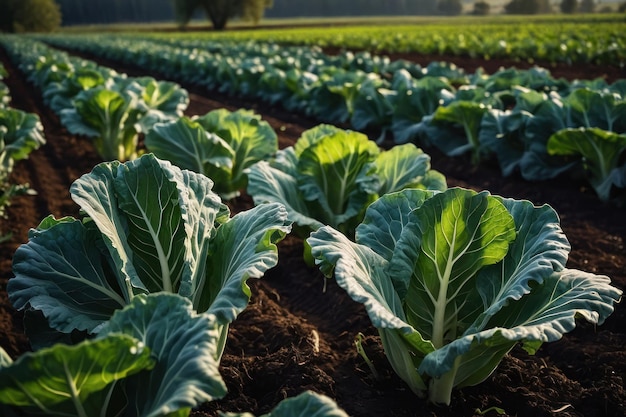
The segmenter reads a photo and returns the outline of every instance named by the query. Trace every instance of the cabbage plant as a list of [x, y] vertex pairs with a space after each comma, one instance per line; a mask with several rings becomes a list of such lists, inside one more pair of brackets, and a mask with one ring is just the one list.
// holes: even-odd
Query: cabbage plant
[[93, 139], [94, 146], [101, 157], [107, 161], [127, 161], [137, 157], [138, 131], [136, 124], [139, 118], [139, 111], [137, 107], [138, 97], [131, 91], [119, 92], [102, 86], [98, 86], [81, 92], [73, 98], [74, 107], [62, 110], [60, 115], [62, 124], [73, 134], [87, 136]]
[[328, 125], [320, 125], [303, 133], [294, 146], [280, 150], [272, 160], [259, 162], [250, 168], [248, 190], [256, 204], [267, 202], [278, 202], [285, 205], [289, 213], [289, 218], [299, 227], [298, 231], [303, 237], [324, 225], [331, 225], [352, 237], [356, 226], [362, 219], [368, 205], [383, 194], [411, 187], [440, 190], [446, 189], [445, 176], [430, 168], [430, 157], [412, 144], [399, 145], [388, 151], [381, 151], [374, 141], [369, 140], [366, 135]]
[[14, 161], [25, 159], [34, 150], [45, 144], [45, 139], [43, 133], [43, 128], [38, 115], [11, 108], [0, 109], [0, 182], [6, 181], [8, 176], [12, 170]]
[[[0, 81], [0, 108], [6, 108], [9, 104], [11, 100], [10, 93], [9, 89], [5, 83]], [[5, 75], [6, 73], [4, 69], [5, 68], [0, 65], [0, 79], [1, 81], [4, 77], [4, 73]]]
[[4, 353], [5, 360], [0, 363], [0, 412], [4, 415], [46, 415], [87, 417], [92, 416], [188, 416], [191, 408], [224, 396], [226, 387], [219, 373], [215, 352], [219, 335], [215, 326], [214, 316], [194, 312], [190, 301], [175, 294], [160, 293], [136, 296], [129, 305], [115, 313], [95, 338], [73, 345], [59, 344], [33, 352], [25, 353], [14, 362]]
[[195, 311], [215, 315], [220, 331], [220, 354], [223, 349], [229, 325], [247, 305], [251, 292], [245, 282], [250, 278], [258, 278], [277, 263], [277, 244], [290, 229], [285, 208], [278, 204], [262, 205], [229, 218], [229, 209], [212, 190], [213, 182], [203, 175], [180, 169], [147, 153], [139, 159], [123, 164], [116, 161], [100, 164], [72, 184], [70, 194], [84, 214], [83, 218], [45, 218], [38, 228], [30, 230], [29, 241], [18, 248], [13, 258], [14, 277], [6, 285], [10, 300], [17, 310], [32, 309], [41, 312], [51, 329], [67, 334], [77, 331], [96, 334], [114, 312], [126, 306], [138, 295], [160, 292], [176, 293], [190, 300]]
[[139, 133], [146, 133], [157, 123], [179, 118], [188, 104], [188, 93], [177, 84], [170, 82], [159, 82], [150, 77], [136, 78], [125, 78], [121, 77], [104, 84], [82, 90], [70, 99], [72, 106], [59, 110], [62, 124], [73, 134], [84, 135], [93, 139], [95, 148], [103, 159], [107, 161], [117, 160], [122, 161], [132, 160], [138, 156]]
[[386, 355], [394, 370], [417, 395], [427, 397], [431, 402], [449, 404], [453, 388], [479, 384], [491, 374], [505, 355], [519, 342], [530, 353], [534, 353], [542, 343], [554, 341], [575, 327], [575, 319], [582, 318], [599, 325], [611, 314], [623, 291], [610, 285], [610, 278], [564, 267], [571, 247], [560, 227], [557, 213], [549, 206], [534, 207], [529, 201], [508, 199], [458, 188], [438, 193], [412, 189], [386, 195], [370, 206], [353, 242], [332, 227], [326, 226], [311, 234], [308, 242], [320, 268], [328, 277], [334, 273], [336, 281], [355, 301], [363, 303], [373, 325], [378, 329]]
[[366, 83], [370, 81], [374, 83], [380, 82], [380, 75], [369, 73], [359, 70], [352, 71], [341, 68], [330, 66], [323, 71], [316, 86], [310, 92], [312, 101], [311, 110], [314, 114], [318, 115], [323, 121], [334, 122], [348, 122], [354, 114], [354, 103], [359, 94], [361, 84]]
[[[509, 91], [515, 103], [511, 109], [504, 110], [496, 108], [489, 109], [482, 118], [479, 133], [479, 141], [485, 152], [495, 156], [504, 176], [509, 176], [516, 171], [520, 171], [523, 164], [527, 163], [536, 145], [526, 136], [526, 125], [528, 121], [542, 104], [550, 99], [546, 93], [534, 91], [524, 87], [518, 86]], [[561, 171], [571, 168], [571, 164], [565, 164]]]
[[[526, 122], [524, 133], [525, 138], [530, 145], [520, 164], [521, 173], [524, 178], [530, 180], [544, 180], [553, 178], [575, 165], [570, 162], [578, 162], [578, 158], [568, 158], [567, 153], [549, 152], [547, 148], [550, 137], [565, 129], [596, 128], [609, 132], [620, 134], [626, 133], [626, 99], [617, 92], [613, 92], [608, 88], [596, 91], [587, 87], [576, 89], [566, 96], [561, 98], [552, 94], [538, 104]], [[588, 138], [583, 141], [588, 142]]]
[[444, 78], [429, 76], [419, 79], [413, 78], [407, 70], [399, 70], [394, 73], [392, 84], [392, 89], [397, 91], [397, 95], [389, 97], [393, 108], [391, 126], [394, 142], [398, 144], [405, 143], [415, 139], [417, 134], [421, 127], [422, 117], [431, 115], [436, 111], [446, 94], [452, 94], [453, 87]]
[[225, 200], [238, 196], [241, 190], [246, 188], [248, 180], [246, 170], [255, 163], [270, 157], [278, 150], [278, 138], [271, 126], [252, 111], [242, 109], [232, 112], [225, 109], [218, 109], [199, 117], [185, 118], [157, 124], [146, 136], [145, 141], [146, 147], [158, 157], [167, 160], [184, 169], [188, 169], [208, 176], [215, 182], [214, 190]]
[[155, 123], [175, 120], [183, 116], [183, 112], [187, 107], [189, 103], [189, 98], [187, 90], [183, 88], [178, 84], [170, 81], [158, 81], [152, 77], [139, 77], [137, 78], [129, 78], [129, 84], [121, 89], [133, 91], [138, 97], [137, 107], [141, 115], [138, 121], [140, 131], [145, 133], [151, 130]]
[[52, 81], [46, 85], [41, 85], [44, 102], [55, 112], [58, 114], [65, 109], [69, 109], [73, 107], [73, 98], [82, 91], [101, 86], [111, 87], [114, 82], [114, 77], [120, 76], [112, 70], [108, 70], [98, 67], [94, 64], [76, 68], [72, 67], [72, 71], [68, 73], [66, 77], [58, 81]]
[[621, 186], [626, 180], [626, 163], [623, 158], [626, 148], [626, 134], [620, 134], [597, 128], [580, 128], [576, 129], [563, 129], [552, 135], [547, 141], [547, 151], [549, 155], [581, 156], [583, 167], [587, 174], [587, 178], [601, 200], [606, 202], [610, 199], [612, 187], [616, 185]]
[[[14, 167], [15, 161], [26, 159], [30, 153], [46, 143], [43, 133], [43, 128], [38, 115], [7, 107], [0, 106], [0, 217], [5, 216], [5, 209], [14, 197], [23, 194], [34, 193], [27, 184], [10, 184], [9, 177]], [[0, 235], [0, 242], [8, 236]]]
[[479, 138], [481, 122], [484, 115], [490, 108], [482, 102], [458, 99], [445, 106], [438, 107], [432, 115], [425, 116], [422, 120], [420, 128], [416, 129], [422, 140], [429, 142], [438, 148], [447, 155], [454, 156], [471, 153], [473, 163], [477, 164], [484, 158], [485, 150], [481, 145]]

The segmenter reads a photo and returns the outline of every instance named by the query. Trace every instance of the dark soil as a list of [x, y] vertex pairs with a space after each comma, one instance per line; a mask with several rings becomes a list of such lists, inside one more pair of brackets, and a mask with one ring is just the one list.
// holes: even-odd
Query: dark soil
[[[309, 389], [328, 395], [352, 416], [469, 416], [500, 406], [509, 416], [624, 416], [626, 403], [626, 308], [620, 304], [604, 325], [597, 327], [581, 322], [576, 330], [557, 342], [544, 345], [534, 357], [516, 347], [484, 383], [454, 392], [451, 407], [433, 406], [416, 397], [393, 372], [387, 362], [375, 330], [371, 325], [362, 306], [354, 302], [332, 280], [326, 283], [318, 271], [305, 265], [302, 259], [303, 241], [290, 235], [279, 245], [280, 261], [263, 279], [251, 281], [252, 295], [249, 306], [232, 325], [221, 367], [229, 392], [225, 399], [201, 406], [193, 416], [216, 416], [218, 411], [250, 411], [257, 415], [268, 412], [281, 400]], [[78, 208], [69, 197], [69, 184], [100, 161], [89, 140], [68, 134], [55, 115], [44, 107], [38, 94], [0, 51], [2, 62], [11, 74], [5, 81], [11, 90], [12, 106], [41, 115], [48, 143], [16, 166], [12, 178], [15, 183], [29, 183], [38, 195], [17, 197], [8, 211], [8, 218], [0, 220], [0, 231], [13, 233], [9, 241], [0, 245], [0, 344], [14, 358], [30, 348], [22, 333], [21, 314], [13, 309], [7, 300], [6, 283], [11, 277], [11, 258], [17, 247], [28, 240], [28, 230], [49, 214], [60, 216], [78, 214]], [[557, 180], [539, 183], [526, 182], [517, 177], [502, 178], [497, 167], [487, 164], [474, 169], [466, 158], [448, 158], [431, 149], [425, 149], [432, 157], [432, 167], [444, 173], [450, 186], [461, 186], [553, 206], [561, 216], [562, 226], [572, 245], [568, 267], [610, 276], [618, 288], [626, 288], [626, 222], [623, 209], [601, 204], [593, 192], [582, 184]], [[191, 99], [187, 114], [203, 114], [215, 108], [255, 108], [278, 132], [281, 148], [292, 144], [303, 130], [318, 123], [267, 105], [230, 98], [189, 87]], [[619, 69], [578, 66], [554, 70], [552, 75], [575, 79], [592, 79], [603, 75], [612, 82], [621, 76]], [[354, 347], [354, 340], [359, 332], [363, 333], [366, 352], [381, 375], [376, 381]], [[231, 203], [234, 211], [251, 208], [250, 197], [244, 196]], [[482, 61], [458, 62], [470, 71], [486, 63]], [[516, 64], [502, 61], [488, 61], [489, 69]], [[116, 67], [130, 75], [140, 75], [137, 70]], [[424, 57], [402, 56], [426, 65]], [[441, 60], [449, 57], [427, 57]]]

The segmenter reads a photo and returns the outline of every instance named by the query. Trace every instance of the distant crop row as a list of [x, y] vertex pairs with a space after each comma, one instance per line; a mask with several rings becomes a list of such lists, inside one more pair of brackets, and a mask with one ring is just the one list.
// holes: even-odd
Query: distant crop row
[[[206, 40], [221, 41], [229, 40], [244, 41], [251, 40], [296, 45], [304, 45], [376, 52], [392, 52], [468, 56], [486, 59], [503, 58], [525, 62], [556, 63], [586, 63], [621, 66], [626, 62], [626, 24], [622, 16], [605, 16], [601, 19], [587, 20], [526, 19], [512, 18], [493, 19], [488, 21], [477, 20], [443, 21], [439, 23], [420, 23], [412, 25], [394, 25], [391, 30], [390, 25], [377, 25], [292, 28], [193, 34]], [[154, 34], [157, 39], [171, 38], [170, 34]], [[189, 36], [183, 33], [182, 38]]]
[[615, 190], [626, 187], [626, 164], [624, 152], [626, 148], [626, 82], [619, 81], [611, 85], [600, 79], [570, 82], [553, 78], [547, 70], [538, 67], [528, 70], [505, 69], [493, 74], [485, 74], [481, 71], [471, 74], [446, 63], [434, 63], [425, 68], [406, 61], [394, 61], [364, 53], [344, 53], [334, 56], [323, 54], [318, 48], [296, 47], [282, 48], [275, 44], [251, 42], [216, 42], [191, 36], [157, 42], [149, 37], [100, 35], [91, 37], [48, 37], [48, 42], [68, 48], [75, 49], [158, 72], [177, 81], [197, 85], [231, 94], [261, 99], [333, 124], [349, 122], [355, 129], [380, 132], [381, 141], [390, 132], [396, 144], [412, 141], [425, 148], [434, 146], [450, 156], [470, 154], [475, 164], [487, 158], [496, 158], [505, 176], [518, 172], [527, 180], [545, 180], [561, 176], [585, 176], [602, 200], [610, 200]]

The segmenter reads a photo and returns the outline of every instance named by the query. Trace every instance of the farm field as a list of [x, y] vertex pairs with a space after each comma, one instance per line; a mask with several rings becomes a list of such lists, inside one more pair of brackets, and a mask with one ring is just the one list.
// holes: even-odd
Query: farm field
[[[204, 32], [194, 35], [197, 39], [277, 42], [284, 44], [317, 46], [353, 50], [366, 50], [376, 54], [411, 53], [477, 57], [487, 61], [493, 58], [514, 60], [519, 63], [541, 62], [546, 66], [557, 63], [580, 63], [602, 65], [623, 64], [625, 58], [624, 54], [623, 17], [617, 14], [599, 15], [548, 15], [535, 17], [526, 22], [515, 16], [479, 17], [460, 17], [453, 20], [430, 18], [422, 18], [415, 21], [387, 19], [384, 24], [352, 23], [329, 31], [322, 25], [298, 28], [274, 28], [270, 26], [251, 31]], [[183, 33], [168, 38], [186, 38], [187, 34]], [[152, 34], [158, 38], [162, 35]]]
[[[498, 415], [494, 407], [501, 408], [506, 416], [621, 416], [626, 402], [626, 311], [621, 303], [602, 326], [595, 327], [581, 320], [577, 328], [559, 341], [545, 344], [533, 357], [517, 346], [484, 383], [454, 392], [450, 407], [430, 405], [415, 396], [395, 374], [385, 358], [379, 338], [362, 305], [355, 303], [332, 279], [326, 282], [317, 268], [307, 266], [302, 258], [303, 241], [293, 234], [279, 243], [279, 263], [261, 279], [249, 281], [252, 292], [250, 304], [231, 326], [220, 368], [228, 389], [226, 398], [203, 405], [191, 414], [195, 416], [216, 416], [218, 411], [249, 411], [257, 415], [268, 412], [281, 400], [308, 389], [330, 396], [351, 416], [447, 416]], [[12, 238], [0, 246], [0, 344], [13, 358], [30, 349], [22, 333], [21, 315], [12, 308], [7, 298], [6, 285], [11, 276], [12, 257], [18, 246], [28, 240], [28, 228], [35, 227], [47, 214], [78, 216], [78, 208], [69, 196], [71, 182], [92, 169], [101, 159], [89, 139], [71, 134], [61, 124], [58, 116], [44, 105], [42, 97], [9, 59], [5, 51], [0, 51], [2, 63], [10, 75], [4, 79], [11, 93], [13, 107], [39, 114], [48, 143], [15, 166], [11, 182], [30, 184], [37, 196], [21, 196], [14, 199], [0, 230], [11, 232]], [[504, 178], [494, 162], [473, 166], [467, 156], [452, 157], [428, 147], [432, 168], [446, 175], [448, 186], [485, 190], [497, 195], [551, 205], [559, 214], [562, 227], [572, 247], [567, 266], [610, 277], [617, 288], [626, 288], [626, 225], [624, 209], [599, 201], [593, 190], [584, 181], [563, 181], [559, 178], [541, 182], [529, 182], [516, 175]], [[304, 131], [320, 122], [253, 99], [237, 98], [191, 85], [183, 85], [189, 92], [190, 102], [185, 115], [201, 115], [218, 108], [255, 110], [277, 132], [280, 149], [293, 145]], [[520, 65], [519, 61], [405, 53], [391, 56], [426, 65], [433, 60], [446, 60], [472, 72], [481, 65], [490, 73], [502, 66]], [[611, 83], [623, 78], [622, 70], [616, 66], [591, 64], [574, 66], [550, 65], [552, 76], [588, 80], [603, 77]], [[160, 79], [162, 74], [88, 55], [82, 55], [100, 64], [132, 76], [150, 75]], [[376, 380], [363, 359], [355, 350], [354, 339], [363, 332], [365, 351], [380, 374]], [[243, 195], [228, 203], [234, 213], [253, 207], [251, 196]]]

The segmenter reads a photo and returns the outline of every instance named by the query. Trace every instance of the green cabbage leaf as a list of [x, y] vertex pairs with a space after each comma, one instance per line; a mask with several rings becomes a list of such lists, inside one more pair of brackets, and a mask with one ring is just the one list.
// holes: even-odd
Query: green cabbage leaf
[[225, 109], [213, 110], [202, 117], [184, 118], [156, 125], [146, 136], [146, 147], [158, 157], [167, 160], [184, 169], [188, 169], [206, 175], [214, 181], [214, 191], [227, 200], [238, 196], [241, 190], [246, 188], [248, 180], [246, 170], [256, 162], [269, 158], [278, 150], [278, 140], [276, 134], [269, 124], [251, 111], [239, 110], [232, 112]]
[[[548, 144], [550, 137], [565, 129], [596, 128], [609, 132], [620, 134], [626, 133], [626, 100], [618, 94], [612, 92], [608, 89], [596, 91], [589, 88], [578, 88], [563, 98], [550, 94], [549, 99], [540, 103], [527, 121], [524, 134], [529, 144], [528, 150], [520, 162], [521, 173], [524, 178], [530, 180], [545, 180], [555, 177], [577, 165], [580, 160], [579, 155], [548, 151]], [[588, 142], [588, 138], [583, 141]]]
[[71, 72], [69, 72], [67, 77], [57, 81], [53, 81], [44, 86], [42, 91], [43, 99], [55, 113], [59, 114], [62, 110], [73, 108], [73, 98], [82, 91], [101, 86], [105, 86], [110, 87], [114, 82], [115, 77], [120, 77], [112, 70], [106, 70], [102, 68], [98, 68], [94, 65], [86, 65], [82, 67], [73, 67]]
[[249, 174], [248, 194], [252, 195], [256, 204], [267, 202], [279, 202], [287, 208], [290, 219], [300, 228], [299, 233], [303, 236], [323, 225], [330, 225], [353, 237], [356, 226], [362, 219], [368, 205], [381, 195], [408, 187], [430, 188], [440, 190], [447, 188], [445, 178], [439, 173], [430, 169], [430, 157], [412, 144], [401, 145], [389, 151], [381, 151], [376, 144], [361, 133], [344, 130], [327, 125], [321, 125], [304, 133], [294, 146], [279, 151], [271, 161], [261, 161], [250, 168]]
[[624, 181], [625, 164], [623, 156], [626, 149], [626, 134], [620, 134], [593, 127], [591, 128], [564, 129], [557, 132], [548, 139], [547, 146], [547, 152], [551, 155], [565, 155], [580, 156], [588, 179], [601, 201], [608, 201], [611, 196], [611, 191], [614, 185], [620, 186]]
[[307, 240], [314, 258], [325, 276], [334, 276], [337, 282], [355, 301], [363, 303], [373, 324], [378, 330], [387, 356], [394, 370], [416, 394], [427, 397], [432, 402], [450, 404], [452, 388], [479, 384], [492, 373], [507, 352], [520, 342], [531, 354], [543, 343], [557, 340], [575, 327], [575, 319], [580, 317], [600, 325], [613, 310], [613, 305], [620, 300], [621, 291], [611, 286], [608, 277], [565, 268], [570, 246], [559, 225], [557, 213], [549, 206], [534, 207], [531, 202], [500, 198], [487, 193], [455, 188], [438, 193], [412, 189], [386, 195], [370, 206], [363, 222], [357, 229], [355, 243], [330, 226], [322, 227]]
[[448, 92], [454, 88], [442, 78], [430, 76], [415, 80], [407, 70], [399, 70], [394, 73], [392, 88], [397, 91], [397, 95], [389, 97], [393, 107], [391, 122], [391, 129], [393, 133], [394, 142], [398, 144], [405, 143], [415, 140], [423, 117], [432, 115], [440, 105], [443, 91]]
[[60, 344], [25, 354], [0, 368], [0, 389], [3, 393], [0, 403], [25, 415], [49, 415], [86, 417], [91, 416], [188, 416], [191, 408], [225, 395], [226, 388], [219, 373], [215, 353], [219, 335], [212, 315], [195, 313], [189, 300], [174, 294], [161, 293], [135, 297], [130, 304], [113, 315], [96, 338], [83, 341], [73, 346]]
[[155, 123], [175, 120], [183, 116], [183, 112], [187, 107], [189, 103], [189, 96], [186, 89], [181, 88], [179, 84], [169, 81], [159, 81], [151, 77], [141, 77], [137, 78], [129, 78], [129, 84], [123, 83], [115, 88], [121, 91], [126, 90], [134, 92], [138, 98], [137, 107], [141, 115], [137, 121], [140, 131], [145, 133], [151, 130]]
[[60, 114], [62, 124], [73, 134], [86, 136], [92, 138], [95, 148], [102, 158], [107, 161], [126, 161], [136, 158], [137, 154], [138, 135], [139, 131], [136, 125], [139, 115], [137, 107], [137, 95], [131, 91], [121, 92], [108, 89], [102, 85], [78, 93], [74, 99], [74, 107], [62, 110]]
[[278, 260], [276, 244], [291, 230], [285, 209], [279, 204], [262, 205], [229, 218], [229, 210], [211, 189], [213, 181], [202, 175], [180, 169], [147, 153], [139, 159], [123, 164], [118, 162], [102, 163], [74, 183], [71, 188], [71, 196], [85, 214], [84, 218], [45, 219], [38, 228], [31, 230], [29, 241], [18, 248], [13, 259], [14, 277], [8, 283], [9, 298], [16, 309], [34, 309], [42, 312], [49, 326], [62, 333], [70, 333], [75, 330], [97, 334], [114, 312], [129, 304], [137, 295], [160, 292], [177, 293], [191, 301], [196, 311], [214, 313], [225, 338], [228, 326], [247, 305], [250, 295], [246, 281], [250, 278], [260, 278], [266, 270], [276, 265]]
[[0, 108], [0, 181], [5, 181], [13, 168], [14, 161], [27, 158], [30, 153], [46, 143], [43, 133], [43, 127], [38, 116], [32, 113], [28, 113], [17, 109], [9, 108], [4, 109]]
[[[312, 391], [306, 391], [294, 397], [287, 398], [281, 401], [271, 412], [262, 415], [259, 417], [308, 417], [312, 416], [319, 417], [348, 417], [348, 414], [344, 411], [330, 398], [324, 395], [318, 394]], [[227, 413], [219, 412], [220, 417], [255, 417], [250, 413]]]
[[473, 163], [476, 164], [481, 161], [486, 153], [479, 140], [480, 127], [483, 116], [488, 110], [488, 106], [481, 102], [465, 100], [457, 100], [445, 106], [438, 107], [433, 114], [422, 119], [423, 130], [421, 134], [427, 136], [431, 143], [447, 155], [454, 156], [471, 153]]

